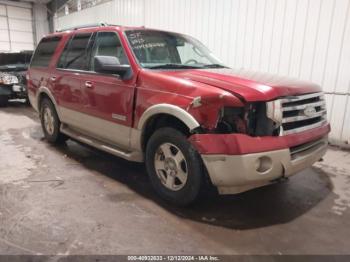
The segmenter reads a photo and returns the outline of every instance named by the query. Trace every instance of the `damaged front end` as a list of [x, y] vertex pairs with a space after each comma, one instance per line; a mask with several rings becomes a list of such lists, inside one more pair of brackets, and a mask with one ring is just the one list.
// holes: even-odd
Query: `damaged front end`
[[268, 117], [267, 110], [267, 104], [264, 102], [257, 102], [248, 104], [243, 107], [224, 107], [220, 110], [220, 114], [218, 120], [218, 124], [215, 130], [214, 129], [215, 133], [226, 134], [236, 133], [245, 134], [255, 137], [258, 136], [278, 136], [280, 132], [280, 124], [274, 121]]
[[239, 102], [231, 97], [231, 99], [226, 98], [221, 101], [210, 101], [207, 99], [202, 99], [196, 98], [192, 104], [192, 109], [202, 122], [200, 133], [217, 134], [245, 134], [253, 137], [262, 136], [278, 136], [281, 131], [281, 121], [273, 121], [278, 118], [271, 117], [271, 110], [268, 103], [264, 102], [244, 103], [240, 101]]
[[[310, 166], [324, 155], [327, 149], [327, 134], [331, 131], [328, 123], [323, 124], [324, 112], [324, 99], [322, 94], [309, 94], [305, 95], [283, 98], [271, 101], [236, 104], [223, 104], [216, 112], [216, 125], [211, 128], [205, 128], [209, 124], [202, 124], [201, 132], [191, 135], [188, 139], [201, 156], [211, 181], [213, 185], [217, 187], [220, 194], [233, 194], [243, 192], [258, 187], [270, 184], [290, 176]], [[209, 107], [205, 108], [202, 102], [202, 110], [207, 111]], [[210, 114], [214, 116], [215, 112], [212, 107]]]

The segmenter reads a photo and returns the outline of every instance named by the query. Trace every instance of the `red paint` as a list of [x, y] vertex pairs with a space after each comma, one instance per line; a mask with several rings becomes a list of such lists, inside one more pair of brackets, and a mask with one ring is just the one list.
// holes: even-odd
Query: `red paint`
[[329, 123], [324, 126], [295, 134], [280, 136], [253, 137], [242, 134], [196, 134], [191, 136], [189, 140], [201, 154], [214, 154], [237, 155], [255, 153], [284, 149], [288, 148], [322, 138], [329, 133], [330, 129]]
[[[141, 116], [150, 106], [162, 103], [166, 103], [178, 106], [191, 113], [201, 126], [210, 129], [215, 127], [219, 111], [224, 106], [242, 107], [246, 102], [259, 101], [268, 101], [284, 96], [320, 92], [320, 87], [314, 84], [260, 73], [227, 69], [219, 69], [203, 70], [199, 69], [177, 70], [152, 70], [142, 69], [138, 64], [128, 44], [123, 31], [133, 29], [143, 30], [139, 28], [113, 26], [88, 28], [56, 33], [50, 36], [63, 36], [48, 68], [30, 68], [28, 74], [29, 79], [28, 84], [29, 94], [35, 94], [40, 86], [44, 86], [50, 89], [59, 105], [113, 122], [135, 128]], [[112, 76], [104, 76], [97, 74], [56, 69], [56, 65], [66, 43], [73, 34], [101, 31], [116, 32], [119, 36], [133, 71], [133, 75], [131, 79], [124, 81]], [[329, 133], [329, 126], [324, 127], [293, 135], [281, 137], [251, 137], [240, 134], [220, 135], [218, 134], [194, 135], [189, 139], [201, 153], [212, 154], [241, 154], [285, 148], [312, 140]], [[112, 118], [112, 113], [127, 116], [127, 121], [116, 120]], [[191, 103], [195, 97], [201, 97], [201, 105], [195, 108]], [[90, 81], [94, 89], [86, 89], [84, 81]], [[49, 79], [53, 76], [57, 78], [54, 83]]]

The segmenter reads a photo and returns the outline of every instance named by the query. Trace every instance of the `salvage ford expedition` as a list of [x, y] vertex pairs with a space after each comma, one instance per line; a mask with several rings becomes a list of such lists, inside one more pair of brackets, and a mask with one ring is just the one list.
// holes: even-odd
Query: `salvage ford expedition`
[[32, 106], [39, 112], [45, 137], [51, 143], [64, 142], [68, 137], [131, 161], [145, 162], [151, 183], [158, 194], [172, 204], [187, 205], [195, 201], [208, 185], [215, 186], [220, 194], [235, 194], [282, 180], [310, 166], [325, 154], [330, 127], [326, 119], [325, 99], [320, 87], [311, 83], [249, 71], [231, 69], [222, 64], [205, 46], [192, 37], [176, 33], [148, 29], [101, 24], [58, 31], [43, 38], [36, 49], [27, 75], [29, 96]]

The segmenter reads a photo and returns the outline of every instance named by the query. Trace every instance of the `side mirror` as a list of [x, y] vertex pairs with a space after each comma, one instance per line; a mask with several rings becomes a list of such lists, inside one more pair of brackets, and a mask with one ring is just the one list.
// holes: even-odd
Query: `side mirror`
[[95, 71], [99, 73], [111, 74], [115, 74], [119, 75], [122, 79], [128, 79], [131, 75], [131, 69], [130, 65], [121, 65], [118, 58], [113, 56], [95, 56], [94, 59], [94, 63]]

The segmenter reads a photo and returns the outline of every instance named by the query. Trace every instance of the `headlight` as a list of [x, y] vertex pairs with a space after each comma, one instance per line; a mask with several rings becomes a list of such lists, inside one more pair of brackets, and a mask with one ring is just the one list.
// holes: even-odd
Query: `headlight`
[[[275, 122], [267, 117], [267, 110], [269, 110], [265, 102], [257, 102], [255, 103], [248, 104], [244, 107], [225, 107], [221, 109], [217, 128], [217, 132], [222, 133], [240, 133], [247, 134], [251, 136], [275, 136], [279, 134], [279, 125]], [[277, 109], [275, 112], [277, 113]]]
[[217, 127], [217, 132], [222, 133], [246, 133], [247, 131], [246, 121], [244, 120], [245, 116], [244, 112], [245, 112], [243, 107], [225, 107], [220, 110], [220, 115]]
[[281, 108], [282, 107], [281, 102], [281, 100], [275, 100], [266, 103], [267, 111], [266, 113], [268, 118], [274, 121], [277, 125], [281, 125], [282, 124], [283, 112]]
[[7, 74], [6, 75], [2, 75], [0, 78], [0, 83], [2, 83], [6, 85], [17, 84], [18, 84], [18, 78], [16, 76]]

